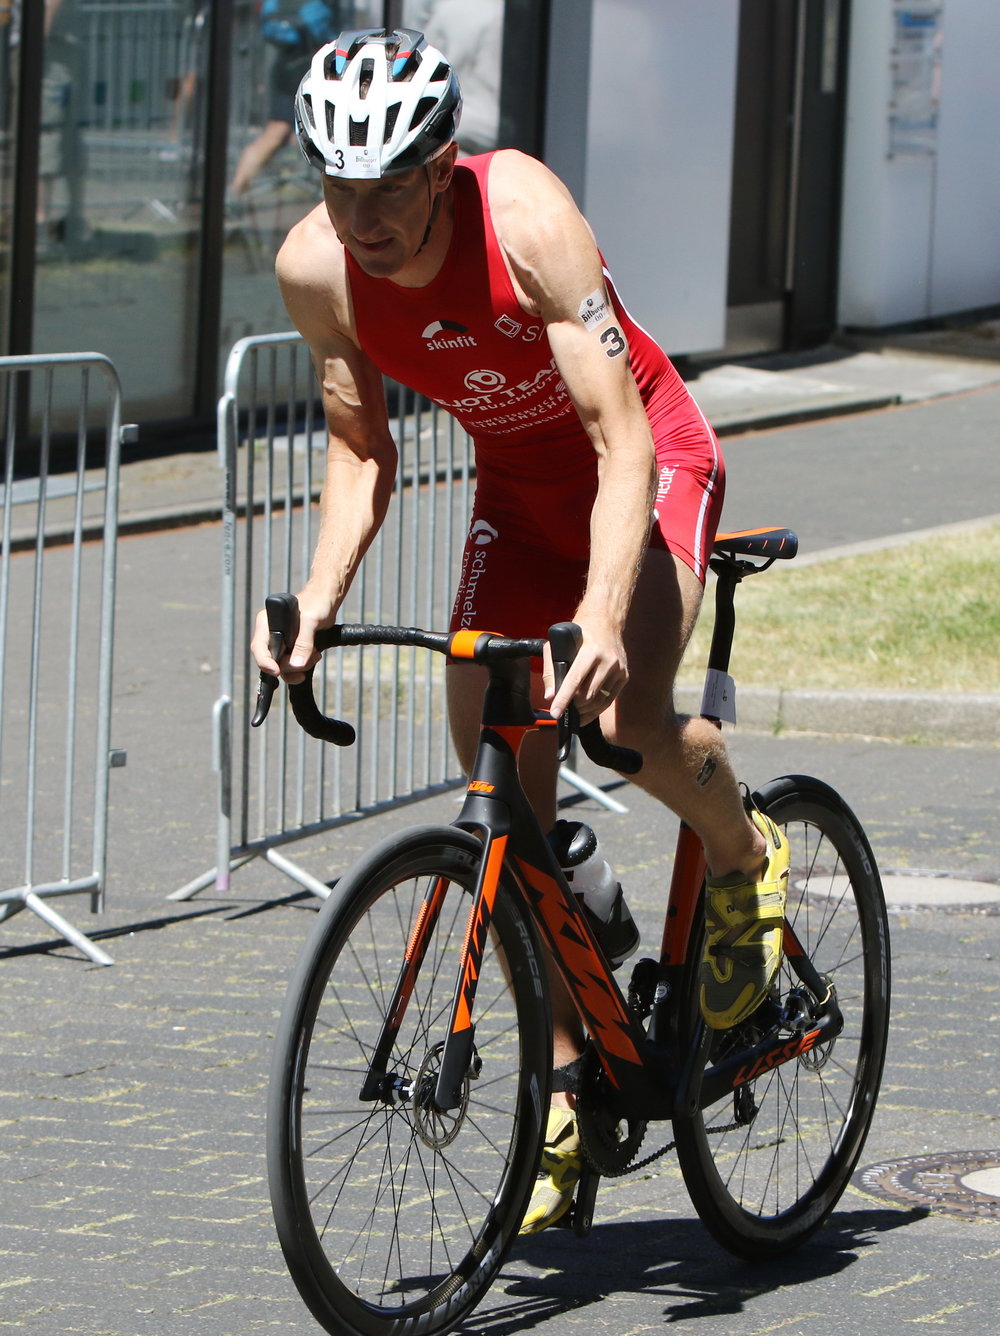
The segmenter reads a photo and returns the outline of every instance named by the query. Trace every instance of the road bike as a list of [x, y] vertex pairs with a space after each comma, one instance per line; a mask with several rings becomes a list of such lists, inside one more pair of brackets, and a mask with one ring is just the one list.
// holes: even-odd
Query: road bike
[[[823, 1224], [849, 1182], [873, 1117], [888, 1037], [890, 962], [886, 909], [874, 856], [857, 818], [833, 789], [816, 778], [786, 774], [751, 795], [787, 836], [792, 853], [781, 968], [769, 995], [749, 1019], [729, 1030], [710, 1030], [701, 1018], [696, 985], [704, 938], [704, 857], [697, 836], [681, 823], [658, 956], [637, 961], [623, 990], [520, 787], [516, 756], [527, 732], [554, 729], [564, 753], [574, 721], [554, 719], [530, 705], [530, 663], [545, 643], [471, 631], [442, 634], [402, 627], [338, 626], [322, 633], [316, 648], [363, 644], [417, 645], [489, 668], [479, 747], [460, 812], [450, 825], [421, 825], [384, 839], [342, 876], [321, 908], [291, 978], [276, 1040], [269, 1095], [267, 1145], [272, 1210], [286, 1263], [306, 1305], [326, 1331], [355, 1336], [446, 1332], [485, 1296], [516, 1237], [538, 1170], [552, 1081], [552, 1038], [545, 951], [552, 952], [586, 1031], [576, 1106], [585, 1166], [567, 1222], [579, 1236], [590, 1230], [599, 1178], [625, 1174], [674, 1147], [693, 1206], [718, 1243], [743, 1259], [768, 1259], [794, 1249]], [[796, 552], [793, 532], [770, 529], [720, 535], [714, 546], [717, 609], [702, 712], [718, 721], [726, 715], [736, 587], [743, 579]], [[343, 745], [354, 739], [351, 725], [321, 715], [308, 680], [288, 690], [295, 718], [313, 735]], [[642, 757], [607, 744], [596, 720], [577, 733], [591, 760], [623, 773], [636, 773]], [[572, 660], [580, 629], [563, 623], [548, 633], [559, 680]], [[273, 636], [293, 636], [294, 598], [268, 600]], [[672, 1122], [671, 1145], [645, 1155], [647, 1124]], [[277, 679], [264, 676], [255, 722], [262, 722]]]

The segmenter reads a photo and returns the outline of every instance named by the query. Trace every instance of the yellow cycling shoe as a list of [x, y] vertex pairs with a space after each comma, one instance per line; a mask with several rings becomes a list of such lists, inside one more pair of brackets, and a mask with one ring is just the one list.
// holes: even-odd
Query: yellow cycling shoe
[[738, 873], [720, 879], [706, 879], [706, 946], [700, 969], [700, 1006], [707, 1025], [716, 1030], [726, 1029], [741, 1023], [760, 1005], [770, 988], [780, 965], [786, 893], [790, 859], [788, 843], [771, 819], [755, 809], [748, 814], [767, 842], [765, 865], [759, 881], [751, 883]]
[[572, 1206], [575, 1189], [582, 1172], [582, 1156], [574, 1110], [553, 1106], [549, 1110], [545, 1139], [535, 1187], [519, 1231], [521, 1235], [534, 1234], [558, 1222]]

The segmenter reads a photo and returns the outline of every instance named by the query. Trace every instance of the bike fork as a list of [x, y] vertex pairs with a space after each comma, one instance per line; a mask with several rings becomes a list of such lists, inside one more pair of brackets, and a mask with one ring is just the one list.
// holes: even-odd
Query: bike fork
[[475, 1026], [472, 1020], [476, 991], [496, 899], [508, 836], [490, 834], [485, 844], [459, 964], [459, 975], [452, 1006], [451, 1020], [441, 1059], [434, 1098], [435, 1108], [442, 1112], [453, 1110], [461, 1106], [466, 1076], [475, 1073]]

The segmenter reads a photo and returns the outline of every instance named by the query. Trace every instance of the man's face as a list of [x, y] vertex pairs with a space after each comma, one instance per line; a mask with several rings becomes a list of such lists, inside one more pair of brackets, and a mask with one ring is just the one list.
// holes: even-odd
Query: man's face
[[326, 209], [337, 234], [361, 268], [372, 277], [388, 278], [396, 274], [415, 257], [423, 241], [438, 183], [433, 163], [430, 172], [422, 166], [375, 182], [324, 177], [323, 186]]

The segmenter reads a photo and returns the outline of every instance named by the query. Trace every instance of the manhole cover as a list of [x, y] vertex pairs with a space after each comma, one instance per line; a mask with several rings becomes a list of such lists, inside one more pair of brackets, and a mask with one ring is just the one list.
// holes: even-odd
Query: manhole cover
[[965, 1218], [1000, 1219], [1000, 1150], [952, 1152], [885, 1162], [857, 1171], [853, 1180], [856, 1186], [868, 1193], [908, 1205], [928, 1207]]
[[[984, 915], [1000, 915], [1000, 880], [974, 880], [954, 877], [946, 873], [911, 869], [882, 870], [882, 881], [886, 906], [889, 913], [932, 909], [939, 912]], [[811, 869], [808, 883], [793, 876], [791, 885], [801, 891], [807, 891], [810, 896], [838, 901], [850, 888], [849, 878], [840, 874], [822, 874], [822, 869]]]

